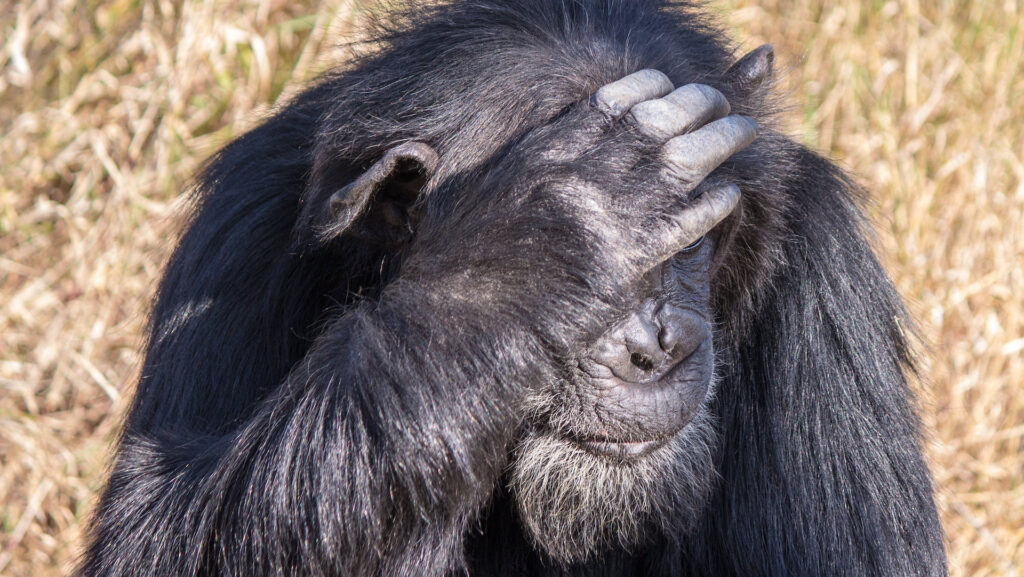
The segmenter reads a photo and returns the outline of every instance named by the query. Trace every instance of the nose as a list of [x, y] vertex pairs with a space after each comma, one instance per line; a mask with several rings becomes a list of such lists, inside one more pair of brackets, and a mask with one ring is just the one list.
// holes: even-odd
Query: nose
[[704, 340], [706, 331], [702, 319], [697, 315], [669, 303], [660, 304], [649, 298], [640, 307], [603, 337], [591, 356], [593, 360], [609, 369], [619, 378], [627, 382], [642, 383], [657, 381], [696, 350]]

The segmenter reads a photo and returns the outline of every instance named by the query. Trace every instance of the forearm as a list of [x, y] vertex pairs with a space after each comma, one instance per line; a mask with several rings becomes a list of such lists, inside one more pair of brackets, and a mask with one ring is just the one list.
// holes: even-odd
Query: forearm
[[[156, 552], [189, 551], [178, 559], [154, 559], [153, 567], [177, 567], [180, 574], [201, 574], [206, 566], [227, 574], [243, 569], [222, 564], [245, 564], [248, 574], [286, 573], [305, 567], [333, 567], [343, 575], [404, 573], [416, 563], [419, 574], [441, 573], [456, 558], [464, 529], [488, 499], [506, 460], [506, 447], [517, 424], [516, 393], [545, 363], [525, 353], [514, 358], [495, 356], [493, 350], [537, 350], [534, 340], [510, 323], [471, 314], [471, 303], [405, 282], [388, 290], [378, 303], [365, 303], [334, 320], [281, 386], [239, 428], [221, 437], [187, 441], [127, 436], [107, 494], [105, 511], [132, 509], [129, 518], [158, 529], [124, 528], [123, 519], [97, 518], [95, 546]], [[85, 574], [146, 574], [145, 566], [112, 567], [118, 561], [96, 551]], [[514, 347], [494, 347], [494, 338], [522, 341]], [[157, 545], [153, 540], [175, 541], [175, 546]]]

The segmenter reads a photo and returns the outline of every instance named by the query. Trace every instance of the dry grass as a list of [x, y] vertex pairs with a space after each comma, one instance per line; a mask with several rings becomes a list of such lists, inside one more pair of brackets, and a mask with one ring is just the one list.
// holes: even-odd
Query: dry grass
[[[18, 0], [0, 7], [0, 387], [0, 575], [53, 575], [64, 571], [75, 553], [139, 359], [138, 348], [147, 303], [176, 227], [176, 203], [198, 161], [259, 118], [286, 91], [339, 57], [333, 43], [359, 28], [359, 12], [346, 0], [325, 0], [320, 4], [279, 0], [181, 1]], [[807, 142], [837, 157], [877, 194], [875, 211], [890, 269], [930, 339], [925, 418], [954, 575], [1016, 575], [1024, 565], [1024, 302], [1017, 292], [1024, 284], [1024, 114], [1014, 98], [1024, 96], [1024, 8], [1018, 0], [844, 3], [836, 8], [810, 0], [722, 0], [713, 4], [749, 49], [764, 41], [775, 43], [794, 107], [792, 130]]]

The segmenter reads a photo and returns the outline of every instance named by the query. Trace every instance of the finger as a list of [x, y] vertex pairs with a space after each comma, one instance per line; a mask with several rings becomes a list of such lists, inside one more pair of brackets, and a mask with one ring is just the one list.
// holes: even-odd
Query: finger
[[619, 80], [603, 86], [592, 96], [591, 103], [598, 109], [614, 119], [620, 118], [635, 105], [643, 101], [661, 97], [667, 94], [673, 90], [673, 85], [670, 79], [662, 72], [651, 69], [645, 69], [629, 75]]
[[632, 107], [627, 116], [628, 121], [632, 122], [642, 134], [659, 141], [665, 141], [675, 136], [689, 132], [713, 120], [727, 116], [730, 111], [729, 103], [719, 91], [709, 86], [700, 84], [688, 84], [674, 91], [663, 98], [641, 102]]
[[732, 213], [738, 204], [741, 196], [738, 186], [728, 182], [722, 182], [708, 187], [704, 193], [684, 208], [679, 214], [669, 215], [665, 224], [666, 231], [661, 235], [662, 243], [655, 252], [656, 260], [650, 265], [655, 266], [669, 259], [707, 234]]
[[681, 181], [688, 190], [692, 190], [716, 168], [727, 159], [750, 144], [757, 137], [757, 124], [752, 118], [738, 115], [731, 115], [708, 124], [693, 132], [672, 138], [662, 148], [664, 167], [663, 171], [671, 178]]

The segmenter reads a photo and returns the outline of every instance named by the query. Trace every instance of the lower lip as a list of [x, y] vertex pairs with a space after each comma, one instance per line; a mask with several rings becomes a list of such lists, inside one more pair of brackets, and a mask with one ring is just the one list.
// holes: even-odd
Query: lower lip
[[573, 441], [578, 445], [587, 451], [598, 456], [616, 458], [625, 460], [634, 459], [650, 453], [664, 445], [668, 442], [668, 438], [654, 440], [637, 442], [584, 441]]

